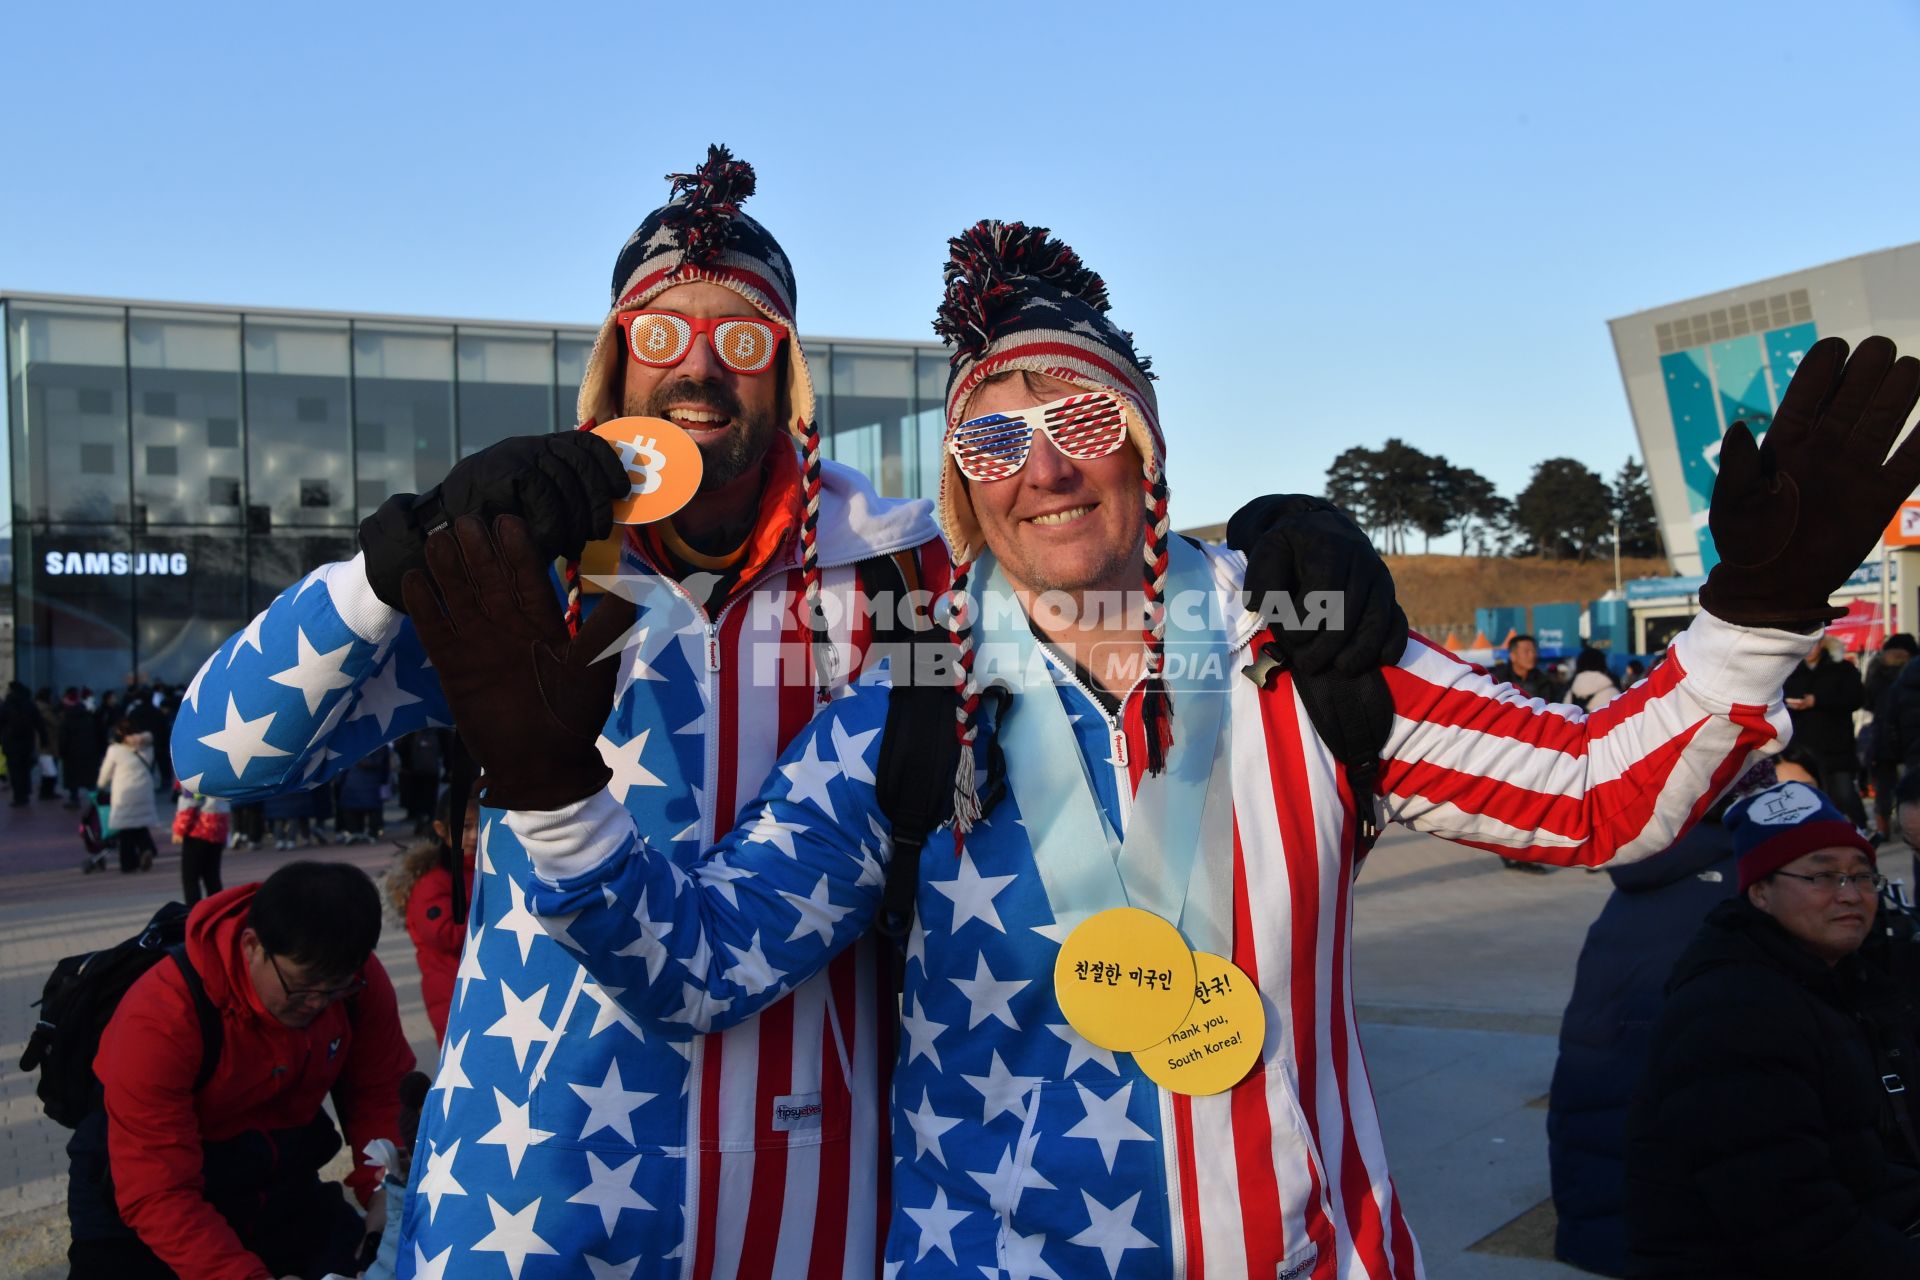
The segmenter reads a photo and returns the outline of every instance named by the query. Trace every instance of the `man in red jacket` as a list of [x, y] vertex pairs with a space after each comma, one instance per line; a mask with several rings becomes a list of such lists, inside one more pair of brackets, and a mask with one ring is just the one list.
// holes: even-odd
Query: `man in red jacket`
[[[372, 952], [381, 928], [379, 897], [364, 872], [346, 865], [297, 861], [258, 884], [231, 888], [197, 903], [189, 919], [185, 953], [220, 1029], [217, 1048], [204, 1028], [200, 1003], [179, 964], [157, 963], [128, 990], [104, 1032], [94, 1067], [103, 1089], [103, 1107], [81, 1123], [70, 1145], [71, 1276], [76, 1280], [140, 1280], [177, 1276], [200, 1280], [317, 1279], [336, 1269], [352, 1275], [359, 1239], [383, 1226], [384, 1200], [377, 1201], [364, 1226], [335, 1184], [321, 1182], [317, 1172], [340, 1148], [340, 1138], [321, 1103], [330, 1093], [355, 1154], [376, 1138], [399, 1139], [399, 1081], [414, 1066], [389, 978]], [[347, 1183], [364, 1206], [378, 1189], [377, 1173], [357, 1160]], [[208, 1053], [216, 1054], [211, 1072], [196, 1090]]]

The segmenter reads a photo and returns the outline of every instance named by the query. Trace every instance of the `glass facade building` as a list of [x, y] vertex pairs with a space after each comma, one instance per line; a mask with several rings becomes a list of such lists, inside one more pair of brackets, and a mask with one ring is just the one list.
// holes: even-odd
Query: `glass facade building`
[[[0, 512], [0, 661], [29, 686], [116, 688], [130, 671], [170, 683], [186, 682], [215, 646], [295, 579], [322, 563], [352, 556], [358, 522], [394, 491], [420, 491], [438, 482], [455, 461], [507, 436], [572, 428], [576, 394], [596, 328], [215, 307], [28, 294], [0, 294], [6, 395], [0, 398], [0, 482], [11, 499]], [[826, 452], [872, 476], [883, 495], [930, 496], [936, 484], [947, 353], [937, 344], [806, 337]]]

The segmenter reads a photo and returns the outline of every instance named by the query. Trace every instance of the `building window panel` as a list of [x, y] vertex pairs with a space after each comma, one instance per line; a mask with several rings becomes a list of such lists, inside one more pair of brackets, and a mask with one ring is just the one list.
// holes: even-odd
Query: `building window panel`
[[903, 443], [912, 424], [915, 374], [914, 355], [910, 350], [863, 349], [835, 343], [830, 359], [834, 411], [833, 434], [835, 457], [865, 472], [883, 496], [901, 496], [908, 493]]
[[492, 331], [461, 328], [458, 335], [457, 419], [459, 455], [464, 458], [508, 437], [552, 432], [556, 419], [553, 336], [549, 333], [528, 334], [520, 331]]
[[347, 525], [356, 522], [353, 510], [331, 501], [330, 494], [351, 492], [348, 329], [345, 323], [248, 318], [244, 328], [246, 415], [249, 505], [265, 508], [272, 527]]
[[104, 523], [128, 518], [125, 323], [122, 309], [111, 307], [13, 303], [8, 307], [8, 372], [10, 389], [14, 509], [33, 519]]
[[153, 526], [133, 538], [132, 589], [135, 619], [134, 654], [138, 670], [146, 679], [177, 685], [189, 682], [205, 660], [236, 629], [236, 619], [247, 619], [247, 542], [238, 530], [210, 532], [202, 528]]
[[364, 518], [395, 492], [422, 492], [440, 482], [453, 463], [453, 333], [451, 327], [384, 325], [376, 328], [356, 326], [354, 334], [354, 377], [356, 425], [355, 494], [359, 517]]
[[216, 466], [231, 476], [239, 461], [230, 455], [215, 458], [213, 449], [239, 447], [240, 377], [240, 329], [237, 315], [134, 311], [129, 318], [130, 379], [133, 390], [134, 493], [136, 503], [146, 509], [149, 519], [158, 523], [237, 524], [239, 504], [204, 501], [215, 491], [209, 480]]
[[945, 352], [920, 351], [916, 356], [916, 411], [911, 429], [907, 455], [910, 461], [905, 490], [910, 496], [933, 497], [939, 486], [945, 429], [945, 401], [949, 361]]
[[578, 397], [592, 343], [591, 339], [561, 336], [556, 339], [555, 358], [556, 371], [554, 421], [557, 430], [575, 426], [581, 421], [578, 412]]

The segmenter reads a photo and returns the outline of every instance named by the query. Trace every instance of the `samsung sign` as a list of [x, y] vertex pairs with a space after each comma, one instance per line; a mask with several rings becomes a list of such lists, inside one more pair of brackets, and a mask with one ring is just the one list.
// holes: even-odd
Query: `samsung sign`
[[179, 552], [84, 552], [51, 550], [44, 554], [44, 572], [50, 576], [180, 576], [188, 573], [188, 556]]

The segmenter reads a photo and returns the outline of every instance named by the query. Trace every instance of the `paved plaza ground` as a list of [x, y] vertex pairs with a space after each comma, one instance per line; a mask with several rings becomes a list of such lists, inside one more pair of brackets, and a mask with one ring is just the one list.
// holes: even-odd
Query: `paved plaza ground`
[[[1559, 1020], [1584, 932], [1609, 892], [1608, 878], [1574, 870], [1536, 877], [1506, 871], [1490, 856], [1397, 830], [1384, 837], [1362, 876], [1357, 893], [1355, 975], [1365, 1046], [1398, 1186], [1434, 1280], [1571, 1280], [1583, 1274], [1552, 1262], [1544, 1112]], [[45, 1280], [64, 1275], [64, 1131], [41, 1116], [31, 1079], [14, 1069], [31, 1024], [30, 1004], [55, 959], [127, 936], [162, 902], [178, 895], [177, 858], [166, 851], [150, 874], [79, 874], [74, 815], [54, 803], [37, 802], [28, 810], [0, 810], [0, 1071], [0, 1276]], [[433, 1040], [419, 998], [417, 973], [403, 928], [390, 921], [378, 951], [394, 978], [409, 1036], [424, 1064], [433, 1058]], [[228, 854], [228, 884], [257, 878], [307, 851]], [[378, 872], [395, 852], [391, 845], [320, 850]]]

